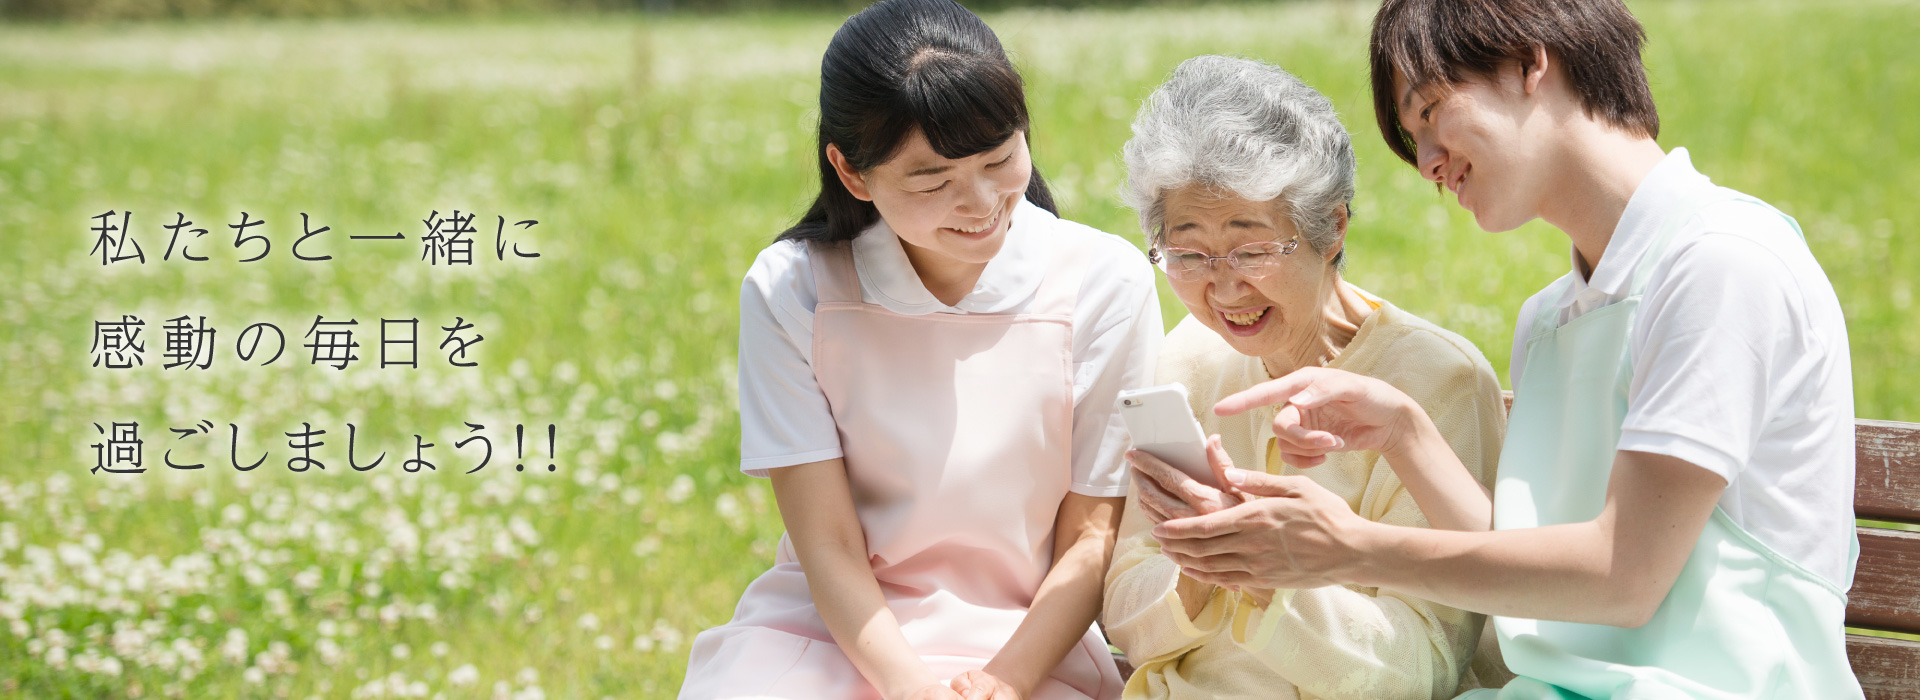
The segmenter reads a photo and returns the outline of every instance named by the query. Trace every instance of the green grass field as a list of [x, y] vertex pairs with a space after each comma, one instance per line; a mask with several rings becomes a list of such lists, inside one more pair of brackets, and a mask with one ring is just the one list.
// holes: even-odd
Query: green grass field
[[[837, 15], [202, 23], [118, 26], [0, 26], [0, 515], [0, 697], [671, 697], [696, 631], [727, 619], [742, 587], [769, 564], [781, 526], [767, 486], [738, 473], [734, 384], [737, 282], [752, 259], [810, 198], [816, 69]], [[1914, 323], [1920, 147], [1920, 63], [1910, 51], [1920, 6], [1899, 2], [1640, 2], [1633, 3], [1652, 37], [1646, 54], [1668, 146], [1689, 146], [1700, 170], [1796, 215], [1848, 310], [1859, 416], [1920, 422], [1920, 324]], [[1369, 4], [1317, 2], [990, 15], [1029, 81], [1035, 156], [1067, 216], [1140, 241], [1133, 215], [1118, 205], [1119, 151], [1138, 101], [1184, 57], [1211, 52], [1275, 61], [1330, 95], [1354, 133], [1362, 167], [1348, 274], [1358, 284], [1473, 340], [1504, 375], [1518, 303], [1567, 268], [1565, 238], [1541, 224], [1491, 235], [1390, 155], [1373, 128], [1363, 59]], [[472, 267], [428, 266], [417, 246], [428, 212], [478, 212]], [[219, 347], [211, 370], [161, 369], [164, 321], [178, 315], [206, 316]], [[91, 367], [94, 321], [146, 320], [145, 366], [121, 370]], [[90, 474], [99, 424], [140, 421], [146, 474]], [[303, 337], [315, 317], [358, 320], [359, 360], [343, 371], [309, 364]], [[92, 254], [94, 215], [126, 209], [148, 262], [104, 265]], [[378, 366], [380, 318], [420, 318], [419, 369]], [[238, 362], [232, 345], [243, 327], [265, 320], [286, 332], [287, 354], [271, 366]], [[478, 368], [451, 368], [437, 345], [456, 315], [476, 325]], [[210, 231], [192, 250], [209, 261], [160, 260], [175, 211]], [[324, 431], [323, 470], [290, 472], [288, 437], [305, 423]], [[266, 221], [267, 259], [242, 264], [230, 229], [243, 211]], [[514, 236], [539, 259], [493, 259], [495, 216], [541, 223]], [[333, 261], [294, 261], [302, 211], [332, 230], [302, 246]], [[230, 465], [228, 424], [236, 424], [243, 463], [270, 451], [262, 468], [240, 474]], [[416, 433], [432, 443], [433, 470], [403, 471]], [[357, 459], [387, 461], [364, 474], [346, 467], [347, 423], [357, 426]], [[478, 446], [455, 447], [484, 424], [493, 462], [474, 475]], [[527, 424], [526, 472], [514, 472], [513, 424]], [[179, 472], [161, 464], [167, 449], [208, 468]], [[557, 424], [558, 459], [547, 458], [545, 424]], [[406, 243], [348, 240], [401, 231]], [[1184, 313], [1163, 290], [1166, 321]], [[211, 434], [176, 436], [204, 420]]]

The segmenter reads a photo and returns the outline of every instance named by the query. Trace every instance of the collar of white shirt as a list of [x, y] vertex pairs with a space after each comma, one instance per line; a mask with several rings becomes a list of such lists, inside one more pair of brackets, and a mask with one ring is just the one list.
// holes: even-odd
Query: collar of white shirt
[[1625, 296], [1639, 262], [1654, 264], [1659, 261], [1640, 261], [1676, 207], [1700, 189], [1714, 186], [1710, 179], [1693, 168], [1687, 148], [1678, 147], [1670, 151], [1642, 181], [1632, 195], [1590, 280], [1580, 276], [1577, 250], [1570, 247], [1570, 259], [1573, 270], [1568, 276], [1571, 282], [1554, 307], [1564, 309], [1585, 296], [1594, 300], [1614, 300]]
[[1046, 260], [1051, 241], [1045, 230], [1055, 216], [1022, 198], [1014, 210], [1001, 250], [989, 261], [972, 290], [954, 306], [945, 305], [926, 289], [910, 262], [898, 237], [882, 219], [865, 230], [851, 242], [855, 265], [864, 292], [890, 311], [910, 316], [937, 312], [956, 313], [999, 313], [1008, 311], [1034, 294], [1046, 272]]

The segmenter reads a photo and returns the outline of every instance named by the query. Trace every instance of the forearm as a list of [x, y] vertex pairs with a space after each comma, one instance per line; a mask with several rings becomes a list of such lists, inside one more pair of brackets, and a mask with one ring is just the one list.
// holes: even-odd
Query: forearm
[[1374, 524], [1368, 527], [1353, 571], [1342, 577], [1363, 586], [1388, 588], [1453, 607], [1495, 615], [1621, 626], [1638, 626], [1651, 611], [1646, 602], [1664, 597], [1664, 591], [1648, 590], [1657, 585], [1629, 553], [1618, 551], [1609, 528], [1601, 520], [1536, 528], [1485, 532], [1457, 532]]
[[1395, 448], [1382, 455], [1418, 506], [1431, 526], [1440, 530], [1485, 531], [1492, 527], [1492, 496], [1461, 462], [1458, 456], [1422, 409], [1409, 399], [1403, 411], [1407, 412], [1408, 436]]
[[887, 698], [903, 698], [920, 688], [940, 681], [907, 642], [873, 575], [862, 546], [859, 552], [838, 548], [833, 551], [815, 551], [805, 558], [803, 566], [815, 605], [835, 642], [864, 677]]
[[1636, 627], [1646, 622], [1660, 606], [1691, 554], [1727, 482], [1716, 474], [1671, 456], [1624, 451], [1618, 453], [1608, 481], [1605, 504], [1593, 521], [1488, 532], [1446, 532], [1366, 523], [1358, 532], [1353, 581], [1398, 590], [1463, 609], [1503, 616]]
[[1090, 499], [1069, 494], [1069, 501], [1089, 501], [1092, 512], [1069, 515], [1080, 508], [1071, 503], [1062, 505], [1063, 526], [1057, 528], [1054, 562], [1035, 596], [1027, 614], [1005, 646], [990, 661], [984, 670], [1029, 694], [1049, 674], [1086, 633], [1100, 613], [1106, 573], [1114, 543], [1122, 499]]
[[868, 559], [865, 533], [855, 512], [843, 462], [835, 459], [773, 470], [771, 475], [776, 499], [791, 542], [805, 576], [816, 609], [836, 644], [865, 678], [887, 698], [897, 700], [939, 680], [907, 642], [879, 586]]

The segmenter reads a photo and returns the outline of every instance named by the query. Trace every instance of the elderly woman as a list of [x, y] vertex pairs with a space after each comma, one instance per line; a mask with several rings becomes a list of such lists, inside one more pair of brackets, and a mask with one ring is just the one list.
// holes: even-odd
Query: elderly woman
[[[1505, 425], [1498, 378], [1475, 345], [1343, 280], [1344, 245], [1355, 187], [1355, 163], [1349, 137], [1326, 98], [1281, 69], [1250, 60], [1204, 55], [1182, 63], [1139, 112], [1125, 150], [1129, 204], [1138, 211], [1152, 253], [1190, 314], [1166, 337], [1160, 354], [1156, 383], [1180, 382], [1188, 387], [1192, 409], [1207, 433], [1216, 479], [1225, 478], [1229, 465], [1312, 478], [1368, 520], [1411, 526], [1486, 530], [1491, 514], [1444, 510], [1449, 490], [1490, 488]], [[1126, 698], [1436, 698], [1481, 684], [1470, 664], [1485, 617], [1391, 591], [1348, 585], [1289, 591], [1219, 588], [1187, 577], [1150, 534], [1156, 522], [1230, 508], [1248, 496], [1202, 484], [1147, 454], [1133, 450], [1134, 477], [1106, 587], [1103, 626], [1137, 669], [1125, 689]], [[1272, 442], [1273, 407], [1223, 418], [1210, 409], [1221, 398], [1309, 365], [1337, 367], [1398, 386], [1425, 409], [1466, 468], [1447, 476], [1402, 479], [1377, 452], [1336, 452], [1308, 469], [1282, 464]], [[1218, 556], [1286, 556], [1282, 553], [1223, 552]], [[1441, 511], [1422, 512], [1421, 501]]]

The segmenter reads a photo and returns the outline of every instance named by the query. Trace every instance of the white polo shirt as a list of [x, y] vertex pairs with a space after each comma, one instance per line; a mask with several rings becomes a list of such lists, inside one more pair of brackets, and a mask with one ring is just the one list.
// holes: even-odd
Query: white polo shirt
[[[1072, 245], [1089, 255], [1073, 313], [1073, 353], [1072, 492], [1098, 497], [1123, 497], [1129, 484], [1122, 456], [1129, 436], [1115, 406], [1119, 391], [1150, 386], [1163, 329], [1153, 268], [1139, 249], [1120, 237], [1062, 219], [1023, 199], [1014, 211], [1002, 250], [987, 264], [974, 288], [953, 307], [942, 303], [924, 287], [895, 234], [882, 220], [863, 232], [851, 243], [863, 301], [906, 315], [1023, 313], [1034, 301], [1055, 245]], [[764, 478], [770, 469], [843, 457], [835, 422], [813, 372], [811, 355], [814, 310], [818, 297], [806, 244], [782, 240], [762, 250], [744, 278], [740, 299], [739, 408], [741, 420], [741, 470], [749, 475]], [[911, 410], [912, 396], [902, 397], [902, 410]]]
[[1523, 380], [1526, 338], [1537, 313], [1556, 313], [1563, 322], [1625, 298], [1638, 265], [1654, 264], [1629, 338], [1633, 375], [1619, 449], [1670, 455], [1709, 470], [1728, 480], [1719, 504], [1734, 522], [1781, 555], [1843, 587], [1851, 584], [1847, 574], [1848, 536], [1853, 523], [1854, 412], [1848, 340], [1842, 310], [1830, 282], [1808, 248], [1781, 216], [1752, 203], [1728, 202], [1708, 206], [1682, 226], [1660, 260], [1642, 260], [1656, 233], [1689, 195], [1716, 186], [1693, 168], [1686, 148], [1674, 148], [1635, 190], [1590, 281], [1575, 269], [1528, 300], [1519, 314], [1510, 377], [1517, 388]]

